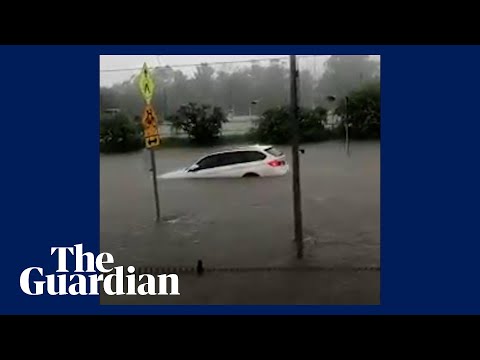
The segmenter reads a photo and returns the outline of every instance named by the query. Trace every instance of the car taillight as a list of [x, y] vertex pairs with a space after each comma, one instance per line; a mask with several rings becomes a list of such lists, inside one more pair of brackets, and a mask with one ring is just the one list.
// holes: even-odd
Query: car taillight
[[285, 161], [279, 160], [275, 160], [268, 162], [268, 165], [274, 167], [283, 166], [285, 165]]

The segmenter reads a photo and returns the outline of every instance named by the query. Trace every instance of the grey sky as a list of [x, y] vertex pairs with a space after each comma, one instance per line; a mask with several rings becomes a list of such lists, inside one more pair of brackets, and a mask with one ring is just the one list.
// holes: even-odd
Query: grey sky
[[[133, 76], [138, 71], [123, 71], [105, 72], [104, 70], [126, 69], [137, 68], [141, 68], [146, 61], [148, 67], [163, 66], [173, 66], [217, 62], [230, 62], [257, 59], [284, 58], [289, 55], [100, 55], [100, 86], [109, 86], [127, 80]], [[319, 68], [328, 57], [328, 56], [319, 55], [315, 57]], [[194, 68], [186, 68], [182, 67], [182, 70], [189, 72], [194, 70]], [[379, 59], [379, 56], [373, 55], [371, 56]], [[301, 61], [299, 63], [301, 67]]]
[[[280, 58], [288, 56], [286, 55], [100, 55], [100, 70], [139, 68], [146, 62], [149, 67], [162, 66], [172, 66], [204, 63], [217, 62], [243, 61], [253, 59], [257, 59]], [[126, 80], [133, 75], [133, 71], [122, 71], [118, 72], [100, 72], [100, 86], [110, 86], [114, 83]], [[181, 68], [188, 71], [188, 68]]]

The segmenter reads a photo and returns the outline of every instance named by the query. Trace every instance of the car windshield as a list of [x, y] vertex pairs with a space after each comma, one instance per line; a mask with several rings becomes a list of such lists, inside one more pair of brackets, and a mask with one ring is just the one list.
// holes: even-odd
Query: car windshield
[[273, 147], [271, 147], [265, 150], [265, 151], [274, 156], [282, 156], [283, 154], [284, 153], [279, 150]]

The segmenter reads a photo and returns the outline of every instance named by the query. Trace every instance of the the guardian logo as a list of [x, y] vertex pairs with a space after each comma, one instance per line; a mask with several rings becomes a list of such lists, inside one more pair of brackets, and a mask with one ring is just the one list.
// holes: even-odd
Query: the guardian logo
[[[142, 274], [137, 277], [133, 266], [128, 266], [125, 274], [123, 266], [112, 267], [115, 258], [109, 253], [102, 253], [97, 256], [90, 252], [83, 252], [83, 244], [78, 244], [73, 247], [51, 247], [51, 253], [52, 257], [56, 252], [58, 259], [56, 273], [45, 275], [43, 267], [31, 267], [24, 270], [20, 276], [20, 287], [25, 294], [33, 296], [46, 294], [53, 295], [99, 295], [99, 287], [108, 295], [179, 295], [178, 274], [163, 274], [155, 276], [150, 274]], [[68, 257], [75, 262], [75, 269], [72, 274], [67, 268], [67, 261]]]

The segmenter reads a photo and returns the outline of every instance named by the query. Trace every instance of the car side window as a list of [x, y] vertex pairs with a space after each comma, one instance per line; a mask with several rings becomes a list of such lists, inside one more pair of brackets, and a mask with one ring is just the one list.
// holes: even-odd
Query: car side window
[[231, 165], [243, 162], [242, 154], [239, 152], [225, 152], [227, 153], [218, 154], [217, 157], [218, 157], [216, 163], [215, 167], [219, 167]]
[[232, 165], [236, 164], [241, 163], [244, 161], [242, 154], [242, 152], [232, 152], [228, 154], [228, 165]]
[[231, 165], [251, 162], [263, 160], [267, 156], [259, 152], [253, 151], [234, 151], [236, 152], [232, 152], [224, 154], [225, 158], [225, 160], [221, 162], [225, 165]]
[[229, 153], [221, 153], [223, 154], [219, 154], [218, 157], [216, 167], [218, 167], [230, 165], [231, 161], [231, 154]]
[[219, 156], [217, 155], [212, 155], [204, 158], [197, 162], [198, 167], [196, 170], [196, 171], [201, 170], [212, 168], [218, 166], [219, 158]]
[[267, 157], [263, 154], [256, 151], [236, 151], [234, 152], [230, 152], [219, 154], [211, 155], [204, 158], [197, 162], [198, 168], [194, 170], [196, 171], [218, 167], [250, 162], [262, 160]]

